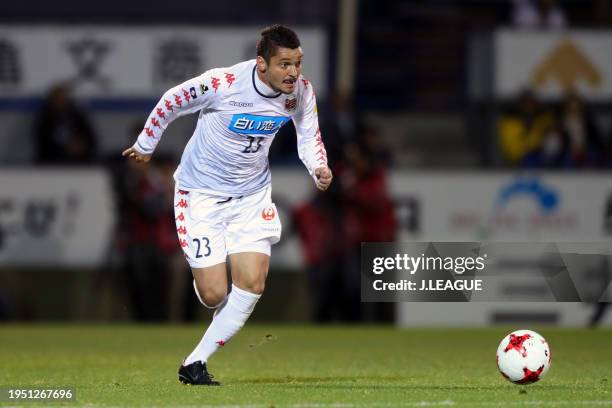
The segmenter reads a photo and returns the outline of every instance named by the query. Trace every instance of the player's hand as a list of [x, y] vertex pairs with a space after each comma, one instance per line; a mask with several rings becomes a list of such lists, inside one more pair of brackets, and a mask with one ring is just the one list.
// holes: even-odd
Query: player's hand
[[135, 159], [138, 162], [145, 162], [143, 163], [149, 162], [151, 158], [151, 154], [143, 154], [138, 152], [134, 147], [130, 147], [122, 152], [122, 156]]
[[328, 189], [331, 184], [333, 178], [332, 171], [327, 167], [320, 167], [315, 170], [315, 175], [317, 179], [316, 186], [319, 190], [324, 191]]

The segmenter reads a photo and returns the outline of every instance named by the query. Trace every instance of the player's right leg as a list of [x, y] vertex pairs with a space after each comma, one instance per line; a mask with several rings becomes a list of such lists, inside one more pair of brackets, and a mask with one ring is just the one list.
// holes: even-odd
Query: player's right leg
[[227, 296], [228, 282], [227, 277], [226, 262], [219, 264], [204, 268], [192, 268], [194, 290], [198, 299], [202, 305], [210, 309], [217, 309], [225, 300]]
[[[215, 309], [221, 306], [225, 301], [227, 297], [227, 287], [228, 287], [226, 266], [225, 262], [208, 267], [200, 268], [192, 268], [194, 290], [200, 302], [206, 307], [211, 309]], [[211, 346], [210, 338], [205, 334], [190, 355], [185, 358], [178, 371], [179, 380], [185, 384], [198, 385], [220, 385], [208, 371], [206, 364], [207, 358], [216, 348]]]
[[[211, 308], [216, 308], [222, 304], [227, 295], [228, 282], [225, 262], [226, 256], [225, 241], [223, 221], [224, 217], [224, 206], [220, 204], [218, 198], [196, 192], [177, 190], [175, 194], [175, 216], [178, 236], [180, 245], [192, 270], [194, 286], [197, 297], [204, 306]], [[202, 385], [219, 385], [207, 371], [206, 362], [208, 343], [205, 335], [190, 355], [183, 361], [178, 373], [180, 381], [187, 384]]]

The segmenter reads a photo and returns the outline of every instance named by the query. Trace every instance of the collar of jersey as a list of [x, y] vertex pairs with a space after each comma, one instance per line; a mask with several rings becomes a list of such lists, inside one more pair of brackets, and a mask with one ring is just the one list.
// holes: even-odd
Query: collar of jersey
[[[256, 66], [253, 67], [252, 76], [252, 80], [253, 86], [256, 92], [261, 96], [267, 98], [275, 98], [281, 95], [281, 92], [279, 92], [275, 95], [267, 95], [263, 93], [257, 88], [256, 83]], [[261, 82], [259, 78], [257, 79]], [[262, 85], [266, 86], [264, 85], [262, 81]]]

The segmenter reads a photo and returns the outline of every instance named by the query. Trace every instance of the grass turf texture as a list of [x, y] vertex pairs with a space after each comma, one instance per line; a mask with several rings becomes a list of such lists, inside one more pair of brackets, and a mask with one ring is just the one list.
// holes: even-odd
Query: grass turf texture
[[[261, 326], [250, 324], [210, 360], [209, 369], [223, 383], [223, 387], [196, 387], [179, 384], [176, 373], [179, 363], [201, 337], [201, 326], [30, 326], [0, 325], [0, 387], [48, 387], [68, 385], [76, 388], [77, 402], [45, 402], [45, 406], [240, 406], [270, 407], [295, 406], [303, 407], [404, 406], [426, 407], [431, 406], [562, 406], [567, 407], [612, 406], [612, 330], [569, 330], [534, 328], [547, 338], [553, 353], [552, 369], [541, 382], [527, 386], [513, 385], [501, 377], [496, 368], [495, 353], [498, 343], [511, 328], [447, 330], [400, 330], [383, 327]], [[34, 402], [16, 403], [12, 406], [42, 406]]]

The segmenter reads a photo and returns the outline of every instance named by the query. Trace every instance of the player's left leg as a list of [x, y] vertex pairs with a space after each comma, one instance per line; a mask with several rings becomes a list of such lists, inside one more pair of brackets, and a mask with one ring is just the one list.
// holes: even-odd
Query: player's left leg
[[264, 290], [269, 267], [270, 257], [268, 254], [260, 252], [242, 252], [230, 254], [229, 257], [230, 261], [233, 286], [236, 286], [242, 290], [247, 291], [254, 294], [261, 295]]
[[269, 265], [269, 257], [266, 253], [250, 252], [229, 254], [232, 277], [232, 288], [223, 305], [217, 309], [213, 320], [208, 328], [202, 341], [202, 346], [205, 352], [198, 357], [205, 363], [211, 355], [226, 344], [243, 326], [253, 311], [264, 289]]

